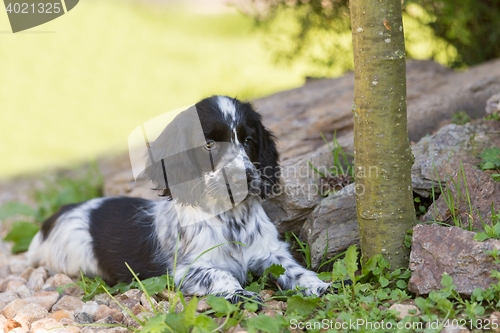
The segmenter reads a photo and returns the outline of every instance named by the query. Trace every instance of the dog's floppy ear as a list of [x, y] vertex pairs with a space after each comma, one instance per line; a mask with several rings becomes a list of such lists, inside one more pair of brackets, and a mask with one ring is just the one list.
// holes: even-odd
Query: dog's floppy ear
[[264, 199], [278, 191], [279, 187], [279, 155], [276, 146], [274, 135], [261, 124], [260, 127], [260, 134], [259, 164], [258, 169], [262, 179], [261, 188], [261, 192], [260, 196]]
[[[200, 173], [198, 165], [194, 160], [194, 150], [203, 145], [205, 141], [198, 116], [196, 112], [196, 108], [193, 107], [178, 114], [161, 132], [148, 148], [148, 162], [140, 177], [152, 181], [156, 189], [160, 190], [159, 194], [175, 200], [181, 203], [193, 204], [189, 197], [183, 197], [190, 192], [181, 190], [183, 183], [188, 183], [199, 177]], [[176, 186], [176, 193], [173, 193], [172, 186]]]

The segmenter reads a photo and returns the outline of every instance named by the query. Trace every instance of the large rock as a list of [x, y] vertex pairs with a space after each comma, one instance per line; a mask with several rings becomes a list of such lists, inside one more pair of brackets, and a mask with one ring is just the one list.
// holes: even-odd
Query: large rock
[[[483, 230], [483, 223], [490, 225], [492, 224], [492, 203], [495, 213], [500, 209], [500, 183], [494, 181], [489, 172], [484, 172], [467, 163], [463, 165], [463, 169], [457, 167], [457, 171], [453, 174], [447, 182], [446, 186], [449, 191], [441, 195], [429, 208], [427, 213], [422, 217], [422, 221], [436, 221], [454, 224], [456, 220], [463, 227], [468, 228], [471, 221], [473, 230]], [[453, 202], [453, 207], [449, 207], [450, 202]], [[453, 219], [452, 210], [454, 211], [455, 221]]]
[[[495, 210], [500, 209], [500, 183], [495, 183], [488, 174], [475, 169], [470, 163], [476, 165], [482, 160], [478, 156], [484, 149], [494, 146], [500, 146], [500, 122], [478, 120], [462, 126], [451, 124], [444, 127], [434, 135], [422, 139], [412, 147], [415, 158], [415, 163], [412, 169], [412, 183], [414, 191], [425, 197], [430, 196], [432, 191], [432, 179], [434, 178], [434, 190], [439, 194], [439, 186], [434, 172], [438, 172], [443, 187], [447, 187], [446, 180], [452, 191], [456, 203], [460, 202], [459, 209], [463, 221], [467, 221], [469, 216], [474, 220], [473, 228], [482, 229], [481, 221], [475, 210], [471, 213], [467, 202], [462, 199], [457, 201], [457, 191], [453, 189], [450, 176], [458, 183], [457, 173], [460, 167], [460, 162], [463, 162], [472, 207], [476, 208], [483, 220], [492, 221], [486, 217], [491, 216], [491, 202], [495, 201]], [[308, 217], [300, 233], [300, 238], [309, 244], [311, 255], [312, 267], [317, 268], [323, 258], [326, 249], [326, 259], [331, 258], [347, 249], [350, 245], [359, 243], [359, 236], [356, 215], [354, 185], [350, 185], [332, 196], [323, 199], [320, 203]], [[444, 197], [437, 199], [438, 221], [448, 221], [451, 214], [446, 205]], [[428, 214], [423, 217], [423, 221], [433, 220], [432, 214], [435, 214], [434, 206], [430, 206]], [[463, 179], [461, 183], [462, 193], [466, 193]], [[297, 217], [294, 222], [298, 226], [301, 220]], [[327, 245], [327, 229], [328, 231], [328, 248]], [[299, 201], [300, 197], [293, 200]], [[287, 198], [283, 198], [285, 203]]]
[[350, 246], [359, 243], [360, 238], [359, 234], [355, 201], [355, 188], [353, 183], [332, 195], [324, 199], [320, 203], [309, 216], [304, 224], [299, 237], [304, 240], [309, 244], [311, 257], [311, 266], [314, 271], [318, 269], [325, 254], [326, 248], [326, 259], [330, 259], [344, 251]]
[[442, 128], [435, 134], [421, 139], [412, 149], [415, 158], [415, 162], [412, 168], [412, 178], [413, 190], [421, 196], [426, 197], [431, 196], [434, 183], [434, 189], [439, 194], [438, 175], [440, 181], [445, 184], [449, 176], [457, 172], [461, 162], [477, 166], [482, 159], [478, 155], [486, 149], [493, 147], [500, 147], [500, 122], [492, 120], [488, 121], [482, 120], [478, 120], [464, 125], [450, 124]]
[[[263, 115], [264, 122], [277, 136], [283, 160], [309, 153], [324, 145], [320, 131], [330, 140], [336, 130], [339, 138], [352, 134], [353, 121], [351, 108], [353, 97], [354, 74], [350, 73], [340, 78], [312, 81], [299, 88], [282, 92], [253, 101]], [[444, 124], [449, 123], [453, 114], [464, 110], [474, 119], [485, 115], [484, 106], [488, 98], [500, 90], [500, 60], [495, 60], [471, 68], [463, 72], [455, 72], [431, 61], [411, 61], [407, 63], [407, 80], [408, 128], [410, 140], [416, 142], [425, 135], [434, 132]]]
[[269, 199], [263, 203], [264, 208], [269, 217], [275, 224], [279, 232], [291, 231], [298, 235], [304, 222], [316, 206], [320, 203], [323, 198], [318, 193], [319, 175], [310, 167], [309, 162], [319, 171], [333, 166], [332, 152], [328, 151], [301, 158], [296, 158], [290, 159], [283, 163], [281, 167], [281, 181], [280, 192], [274, 197]]
[[500, 250], [500, 240], [494, 240], [490, 239], [483, 242], [473, 240], [475, 233], [456, 227], [448, 227], [435, 224], [419, 224], [413, 228], [412, 249], [410, 256], [410, 269], [412, 273], [408, 286], [409, 290], [419, 295], [427, 294], [434, 290], [442, 289], [441, 281], [444, 271], [453, 278], [453, 284], [457, 286], [456, 291], [464, 295], [471, 295], [475, 288], [487, 288], [499, 281], [490, 277], [491, 270], [498, 270], [498, 265], [494, 263], [494, 259], [491, 255], [487, 255], [484, 251]]

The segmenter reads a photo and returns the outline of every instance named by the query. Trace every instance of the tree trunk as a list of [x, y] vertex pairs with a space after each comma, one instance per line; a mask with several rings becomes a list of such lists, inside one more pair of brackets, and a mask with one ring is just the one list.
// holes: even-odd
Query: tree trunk
[[411, 167], [414, 160], [408, 139], [406, 95], [406, 61], [401, 6], [401, 0], [351, 0], [350, 4], [354, 57], [355, 82], [353, 107], [356, 183], [356, 202], [361, 241], [361, 247], [364, 261], [381, 252], [394, 269], [408, 266], [409, 251], [404, 245], [405, 233], [414, 226], [416, 220], [411, 182]]

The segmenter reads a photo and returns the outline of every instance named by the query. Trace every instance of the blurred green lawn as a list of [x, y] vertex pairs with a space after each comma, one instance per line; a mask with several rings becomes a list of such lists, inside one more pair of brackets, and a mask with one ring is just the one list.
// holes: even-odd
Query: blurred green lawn
[[84, 0], [68, 14], [41, 26], [18, 34], [11, 34], [6, 12], [0, 13], [0, 127], [0, 178], [41, 170], [53, 165], [71, 165], [111, 151], [127, 150], [127, 135], [141, 123], [160, 114], [196, 101], [212, 94], [226, 94], [243, 98], [252, 98], [302, 85], [305, 69], [300, 64], [292, 67], [280, 68], [273, 63], [258, 34], [253, 32], [253, 21], [236, 13], [209, 15], [195, 14], [179, 8], [155, 8], [131, 2], [113, 0]]

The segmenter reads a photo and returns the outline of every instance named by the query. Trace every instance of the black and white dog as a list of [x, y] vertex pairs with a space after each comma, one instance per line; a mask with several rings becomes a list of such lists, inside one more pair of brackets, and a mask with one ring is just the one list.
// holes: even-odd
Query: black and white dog
[[[272, 134], [261, 124], [261, 117], [249, 104], [224, 96], [214, 96], [203, 100], [195, 105], [195, 120], [186, 118], [186, 113], [180, 113], [151, 144], [153, 154], [176, 156], [165, 163], [150, 163], [143, 174], [161, 188], [168, 199], [155, 202], [137, 198], [118, 197], [100, 198], [81, 203], [64, 206], [46, 221], [30, 245], [28, 257], [32, 264], [45, 266], [54, 272], [62, 272], [72, 276], [79, 275], [80, 270], [88, 276], [101, 276], [109, 283], [132, 280], [125, 261], [142, 279], [174, 272], [174, 261], [176, 250], [175, 283], [179, 286], [185, 274], [181, 289], [185, 294], [200, 295], [215, 294], [236, 303], [252, 298], [261, 303], [259, 295], [241, 288], [246, 282], [248, 269], [259, 275], [272, 264], [282, 265], [287, 271], [277, 281], [283, 289], [293, 289], [297, 286], [306, 288], [303, 293], [321, 295], [329, 289], [330, 284], [322, 282], [315, 273], [301, 267], [292, 257], [285, 242], [280, 241], [277, 230], [264, 211], [260, 201], [269, 195], [279, 180], [278, 154]], [[231, 164], [244, 167], [243, 174], [231, 171]], [[201, 134], [192, 129], [201, 124]], [[208, 155], [210, 163], [201, 163]], [[232, 178], [234, 182], [228, 185], [228, 178]], [[182, 181], [175, 181], [175, 177], [180, 177]], [[175, 185], [177, 196], [172, 190]]]

